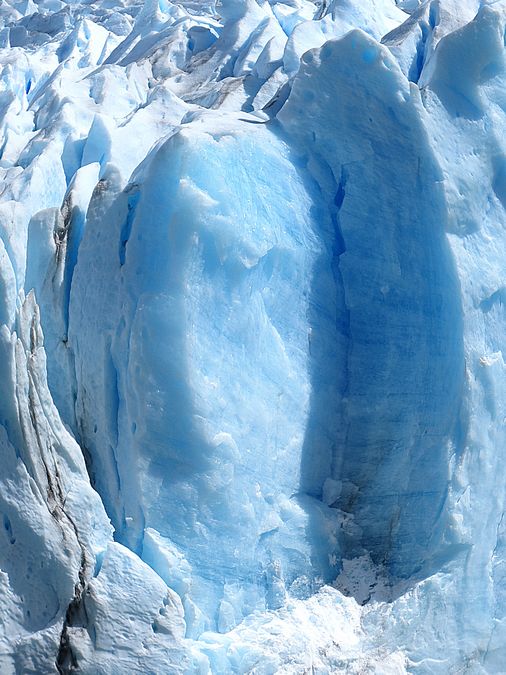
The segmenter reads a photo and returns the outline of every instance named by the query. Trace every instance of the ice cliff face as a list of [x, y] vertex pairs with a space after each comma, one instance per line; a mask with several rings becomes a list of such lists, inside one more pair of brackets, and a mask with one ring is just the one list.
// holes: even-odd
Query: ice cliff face
[[221, 1], [78, 3], [56, 0], [0, 3], [0, 655], [1, 673], [500, 673], [506, 668], [506, 368], [506, 272], [506, 2], [441, 0]]

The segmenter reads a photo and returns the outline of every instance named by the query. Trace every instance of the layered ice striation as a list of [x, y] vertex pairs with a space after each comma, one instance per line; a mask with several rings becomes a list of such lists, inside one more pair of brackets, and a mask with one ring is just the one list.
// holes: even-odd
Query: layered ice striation
[[499, 673], [506, 663], [505, 528], [505, 250], [506, 197], [505, 3], [468, 0], [273, 1], [68, 3], [58, 0], [7, 2], [0, 6], [0, 482], [0, 668], [1, 672], [165, 673]]

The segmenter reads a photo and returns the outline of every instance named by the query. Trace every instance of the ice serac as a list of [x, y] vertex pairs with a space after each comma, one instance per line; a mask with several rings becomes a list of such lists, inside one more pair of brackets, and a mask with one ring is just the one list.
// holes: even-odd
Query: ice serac
[[[166, 664], [167, 652], [178, 653], [173, 662], [184, 665], [184, 650], [179, 646], [184, 629], [184, 619], [180, 601], [158, 576], [129, 551], [112, 542], [112, 528], [99, 496], [91, 487], [81, 448], [63, 424], [52, 400], [47, 383], [46, 358], [35, 295], [32, 290], [26, 297], [21, 293], [12, 331], [3, 324], [0, 335], [1, 365], [0, 446], [2, 469], [0, 485], [0, 561], [1, 615], [0, 668], [4, 673], [36, 673], [71, 672], [79, 666], [80, 672], [97, 673], [97, 659], [118, 661], [117, 653], [127, 652], [129, 664], [134, 657], [139, 664]], [[114, 628], [113, 648], [103, 648], [105, 638]], [[148, 659], [141, 639], [142, 633], [152, 645]], [[123, 632], [119, 628], [127, 606], [131, 612]], [[134, 625], [139, 643], [132, 643], [129, 631]], [[140, 579], [144, 580], [146, 593], [140, 592]], [[110, 666], [101, 672], [111, 672]]]
[[[441, 171], [429, 143], [419, 91], [410, 85], [387, 49], [360, 31], [353, 31], [341, 40], [328, 42], [320, 49], [305, 53], [288, 102], [277, 117], [295, 140], [300, 157], [320, 185], [333, 218], [336, 240], [340, 245], [338, 271], [348, 318], [345, 391], [341, 400], [343, 433], [341, 443], [335, 446], [331, 478], [341, 486], [335, 495], [335, 505], [353, 515], [359, 532], [344, 542], [345, 552], [356, 554], [363, 548], [395, 578], [432, 573], [437, 560], [440, 564], [459, 551], [458, 541], [447, 540], [447, 497], [451, 458], [459, 435], [459, 411], [464, 372], [460, 294], [455, 266], [445, 236], [447, 214]], [[318, 379], [312, 385], [319, 390]]]
[[46, 381], [44, 353], [38, 311], [32, 292], [21, 303], [12, 332], [3, 326], [1, 335], [2, 369], [1, 443], [2, 471], [0, 506], [2, 514], [1, 547], [2, 591], [2, 636], [1, 661], [3, 672], [53, 672], [57, 658], [64, 664], [71, 656], [68, 646], [68, 631], [76, 618], [85, 584], [94, 566], [95, 556], [111, 535], [110, 525], [98, 496], [91, 488], [80, 449], [62, 424], [50, 396]]
[[[470, 634], [481, 636], [483, 671], [498, 672], [503, 668], [505, 617], [502, 591], [504, 536], [504, 460], [501, 450], [505, 441], [505, 316], [504, 305], [505, 272], [504, 267], [505, 229], [503, 156], [505, 152], [504, 135], [505, 124], [504, 89], [506, 78], [504, 43], [506, 16], [504, 3], [496, 3], [482, 8], [471, 22], [441, 41], [425, 88], [424, 99], [432, 120], [434, 146], [445, 175], [445, 183], [451, 216], [449, 240], [456, 259], [461, 281], [465, 321], [464, 337], [468, 386], [467, 405], [469, 420], [462, 456], [456, 473], [454, 511], [469, 542], [468, 566], [462, 580], [462, 599], [473, 588], [481, 600], [471, 607], [458, 599], [458, 614], [465, 616]], [[450, 143], [451, 136], [459, 136], [458, 147]], [[466, 57], [457, 58], [457, 48]]]
[[[317, 579], [332, 580], [337, 568], [329, 560], [335, 517], [318, 499], [332, 460], [328, 447], [335, 432], [337, 402], [333, 387], [340, 379], [339, 345], [334, 324], [337, 300], [332, 273], [333, 251], [320, 229], [318, 192], [308, 173], [293, 165], [288, 144], [254, 118], [206, 113], [180, 128], [158, 147], [121, 193], [113, 199], [112, 176], [92, 198], [72, 288], [69, 338], [75, 352], [77, 379], [77, 420], [96, 483], [115, 525], [117, 538], [144, 557], [167, 581], [181, 589], [190, 631], [196, 635], [204, 628], [228, 629], [254, 607], [279, 607], [289, 587], [297, 594], [309, 594]], [[313, 425], [311, 443], [322, 447], [316, 469], [304, 461], [312, 401], [311, 369], [317, 352], [333, 372], [324, 376], [332, 411], [319, 416], [319, 426]], [[97, 262], [96, 240], [101, 237], [100, 272], [90, 279], [88, 269]], [[307, 521], [313, 511], [318, 525]], [[315, 551], [310, 540], [320, 537]]]

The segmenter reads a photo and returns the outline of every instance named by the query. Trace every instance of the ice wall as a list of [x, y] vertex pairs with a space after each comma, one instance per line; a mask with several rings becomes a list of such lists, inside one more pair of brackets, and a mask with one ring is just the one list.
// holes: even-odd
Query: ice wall
[[[309, 593], [316, 577], [332, 580], [338, 567], [327, 559], [335, 548], [327, 541], [336, 527], [334, 514], [321, 503], [322, 484], [331, 471], [330, 443], [335, 435], [338, 407], [336, 388], [342, 369], [335, 319], [337, 299], [332, 270], [332, 255], [318, 219], [321, 199], [307, 172], [292, 163], [288, 144], [249, 116], [205, 115], [186, 123], [156, 149], [122, 192], [111, 202], [108, 178], [92, 198], [72, 285], [69, 339], [74, 346], [78, 393], [76, 412], [80, 434], [89, 455], [92, 475], [115, 526], [117, 539], [139, 553], [170, 583], [180, 587], [191, 613], [202, 604], [203, 615], [191, 632], [206, 626], [226, 628], [257, 606], [278, 607], [283, 601], [286, 587], [295, 586], [296, 594]], [[312, 423], [310, 370], [317, 351], [334, 376], [327, 386], [332, 412]], [[304, 456], [307, 427], [312, 424], [313, 460], [310, 467]], [[90, 281], [88, 269], [96, 263], [96, 241], [101, 238], [101, 271]], [[307, 520], [314, 511], [316, 524]]]
[[5, 672], [155, 672], [160, 673], [501, 672], [504, 662], [504, 462], [505, 432], [504, 302], [505, 148], [505, 4], [478, 0], [283, 2], [76, 3], [31, 1], [0, 6], [0, 58], [0, 426], [0, 525], [0, 671]]

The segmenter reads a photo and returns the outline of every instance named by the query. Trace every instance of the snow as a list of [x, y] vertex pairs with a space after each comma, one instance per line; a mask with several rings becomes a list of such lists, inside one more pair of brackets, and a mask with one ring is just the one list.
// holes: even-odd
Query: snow
[[506, 664], [505, 529], [506, 434], [505, 297], [505, 3], [473, 0], [257, 1], [40, 2], [3, 0], [0, 17], [0, 672], [113, 673], [500, 673]]

